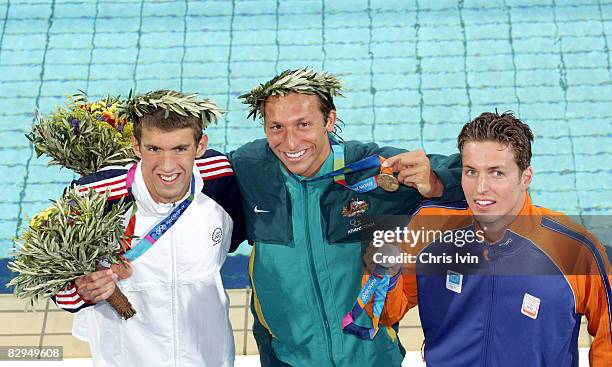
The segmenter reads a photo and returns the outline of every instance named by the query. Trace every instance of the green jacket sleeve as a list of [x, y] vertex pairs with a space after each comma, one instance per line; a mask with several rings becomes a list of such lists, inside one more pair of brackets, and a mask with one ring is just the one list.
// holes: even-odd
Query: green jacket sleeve
[[[440, 198], [433, 198], [438, 202], [453, 202], [463, 200], [464, 196], [461, 186], [461, 177], [462, 165], [459, 153], [447, 156], [438, 154], [428, 154], [427, 157], [429, 158], [431, 167], [441, 181], [444, 187], [444, 192]], [[364, 145], [371, 153], [380, 154], [387, 158], [406, 152], [407, 150], [390, 147], [383, 147], [379, 148], [374, 144], [369, 143]]]
[[442, 183], [444, 187], [444, 191], [441, 197], [436, 200], [439, 202], [453, 202], [463, 200], [464, 196], [461, 185], [461, 179], [462, 165], [459, 153], [447, 156], [436, 154], [427, 154], [431, 167]]

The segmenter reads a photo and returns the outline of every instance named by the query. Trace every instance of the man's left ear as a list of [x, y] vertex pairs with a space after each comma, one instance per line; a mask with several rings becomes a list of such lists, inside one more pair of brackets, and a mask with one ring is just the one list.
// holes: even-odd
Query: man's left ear
[[197, 157], [201, 157], [204, 153], [207, 147], [208, 142], [208, 138], [206, 134], [203, 134], [200, 140], [197, 145], [196, 156]]
[[135, 136], [132, 135], [131, 139], [131, 143], [134, 154], [140, 159], [142, 159], [142, 155], [140, 150], [140, 146], [139, 143], [135, 137]]
[[523, 171], [521, 177], [521, 185], [523, 189], [523, 191], [527, 191], [528, 188], [531, 183], [533, 176], [533, 171], [531, 165], [524, 170]]
[[331, 110], [329, 113], [326, 123], [326, 131], [331, 133], [334, 130], [336, 121], [336, 112], [335, 110]]

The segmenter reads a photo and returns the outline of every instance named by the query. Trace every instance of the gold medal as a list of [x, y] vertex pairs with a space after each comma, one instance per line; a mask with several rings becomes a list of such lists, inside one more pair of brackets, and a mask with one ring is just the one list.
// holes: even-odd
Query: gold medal
[[381, 165], [380, 173], [377, 177], [377, 181], [379, 186], [384, 190], [388, 192], [396, 192], [399, 188], [399, 183], [397, 179], [393, 174], [393, 169], [390, 167], [382, 167], [382, 163], [385, 161], [385, 157], [379, 156], [380, 161]]
[[377, 180], [380, 187], [384, 190], [388, 192], [394, 192], [398, 190], [399, 188], [399, 183], [396, 177], [391, 174], [383, 173], [382, 173], [377, 176]]

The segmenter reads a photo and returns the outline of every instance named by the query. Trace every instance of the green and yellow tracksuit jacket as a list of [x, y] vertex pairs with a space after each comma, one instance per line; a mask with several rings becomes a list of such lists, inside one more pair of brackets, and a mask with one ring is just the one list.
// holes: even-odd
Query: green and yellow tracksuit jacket
[[[242, 195], [247, 227], [247, 237], [253, 245], [249, 268], [253, 291], [254, 335], [258, 345], [262, 366], [400, 366], [404, 354], [393, 328], [383, 328], [373, 340], [363, 340], [342, 332], [342, 318], [353, 306], [361, 287], [363, 270], [360, 239], [361, 225], [359, 217], [374, 215], [407, 215], [412, 213], [423, 199], [415, 189], [402, 186], [392, 194], [378, 188], [361, 195], [329, 180], [304, 183], [304, 178], [288, 173], [268, 146], [265, 138], [247, 144], [229, 155]], [[455, 201], [463, 198], [460, 183], [461, 164], [458, 155], [449, 156], [429, 155], [430, 164], [446, 188], [440, 201]], [[398, 149], [351, 141], [342, 144], [346, 165], [374, 154], [389, 158], [404, 151]], [[349, 185], [376, 174], [379, 170], [374, 168], [345, 176]], [[333, 156], [331, 153], [316, 176], [331, 172], [333, 168]], [[365, 312], [355, 322], [360, 325], [371, 327], [371, 321]]]

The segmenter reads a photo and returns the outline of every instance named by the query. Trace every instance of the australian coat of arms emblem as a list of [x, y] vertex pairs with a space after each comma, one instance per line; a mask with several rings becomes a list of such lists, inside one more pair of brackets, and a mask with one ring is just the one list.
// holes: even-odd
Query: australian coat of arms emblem
[[346, 206], [343, 207], [341, 212], [342, 216], [347, 217], [351, 217], [358, 216], [364, 213], [368, 210], [368, 203], [363, 200], [355, 199], [348, 202]]

